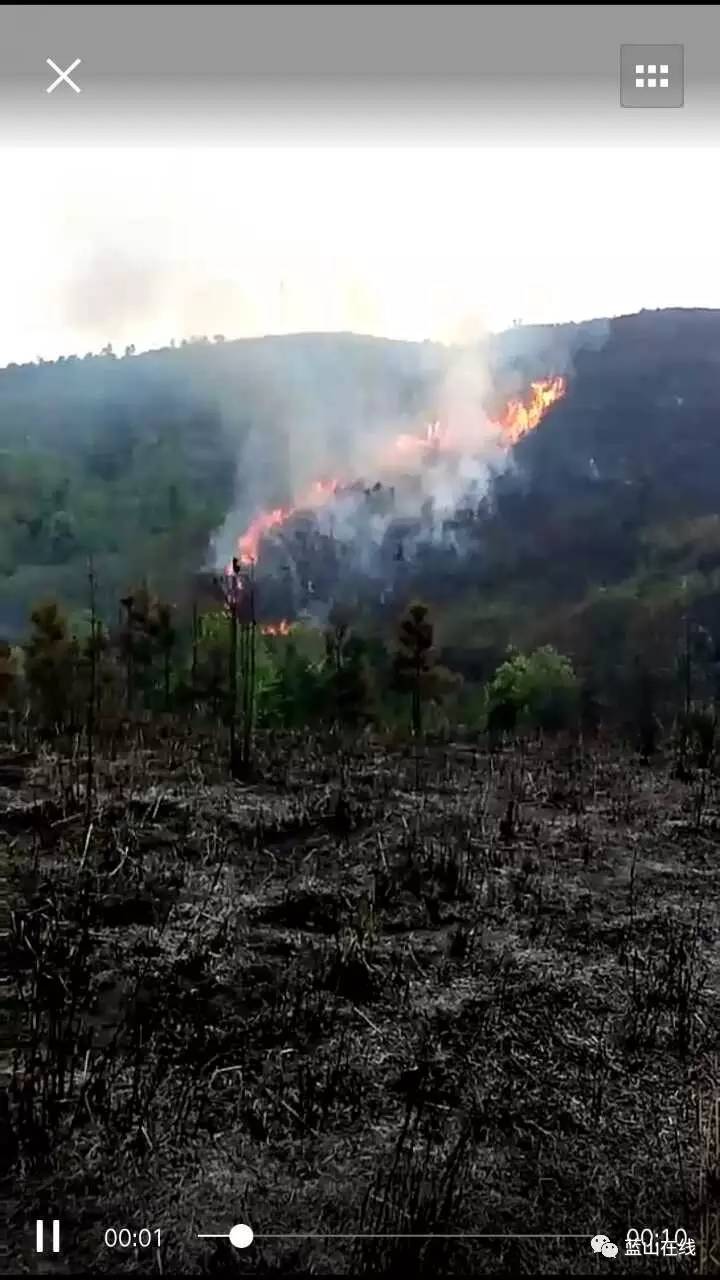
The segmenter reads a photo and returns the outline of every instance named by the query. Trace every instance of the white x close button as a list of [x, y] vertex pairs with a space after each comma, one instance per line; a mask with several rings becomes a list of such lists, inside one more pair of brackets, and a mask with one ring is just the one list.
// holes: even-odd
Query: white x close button
[[82, 89], [70, 78], [70, 74], [82, 61], [78, 58], [64, 71], [51, 59], [47, 57], [46, 62], [57, 74], [57, 79], [45, 90], [48, 94], [52, 93], [57, 86], [65, 81], [76, 93], [80, 93]]

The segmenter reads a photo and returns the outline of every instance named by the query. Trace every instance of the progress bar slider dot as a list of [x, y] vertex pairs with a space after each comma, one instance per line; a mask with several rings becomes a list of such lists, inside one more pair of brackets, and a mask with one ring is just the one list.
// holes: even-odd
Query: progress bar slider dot
[[231, 1228], [228, 1237], [231, 1243], [235, 1248], [242, 1249], [249, 1247], [252, 1243], [254, 1236], [251, 1227], [245, 1224], [237, 1224]]

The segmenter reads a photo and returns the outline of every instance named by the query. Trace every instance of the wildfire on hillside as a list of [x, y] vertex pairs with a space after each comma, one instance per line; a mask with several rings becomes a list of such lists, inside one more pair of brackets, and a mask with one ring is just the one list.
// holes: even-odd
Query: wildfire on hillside
[[329, 481], [316, 481], [296, 505], [277, 508], [259, 513], [250, 524], [245, 532], [238, 540], [238, 558], [241, 564], [247, 566], [256, 562], [260, 543], [264, 535], [274, 528], [285, 523], [298, 511], [307, 508], [317, 508], [337, 491], [340, 482], [336, 480]]
[[286, 619], [282, 619], [274, 623], [263, 624], [260, 629], [262, 635], [270, 637], [284, 637], [289, 635], [291, 623]]
[[511, 398], [497, 423], [512, 446], [526, 434], [535, 429], [550, 407], [565, 395], [567, 384], [565, 378], [559, 376], [554, 378], [532, 382], [530, 394], [525, 401]]
[[394, 439], [393, 446], [397, 453], [405, 455], [416, 455], [426, 450], [443, 447], [444, 439], [441, 424], [438, 420], [428, 423], [423, 435], [414, 435], [410, 433], [401, 433]]
[[[567, 384], [565, 377], [556, 376], [531, 382], [528, 394], [523, 398], [510, 398], [499, 417], [489, 419], [484, 429], [499, 438], [503, 447], [510, 449], [523, 437], [536, 428], [551, 406], [565, 395]], [[317, 480], [296, 504], [259, 512], [237, 542], [237, 558], [242, 566], [255, 565], [263, 537], [272, 530], [285, 525], [298, 511], [319, 509], [343, 487], [339, 479]], [[399, 460], [414, 457], [451, 455], [467, 449], [467, 441], [462, 445], [439, 420], [432, 420], [421, 434], [401, 433], [378, 461], [378, 470], [397, 465]], [[272, 626], [287, 627], [285, 622]], [[275, 634], [268, 629], [266, 634]]]

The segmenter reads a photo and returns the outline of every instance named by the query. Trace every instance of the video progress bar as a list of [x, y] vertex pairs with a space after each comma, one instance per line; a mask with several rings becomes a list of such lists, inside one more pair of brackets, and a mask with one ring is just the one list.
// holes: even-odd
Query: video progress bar
[[[459, 1240], [476, 1239], [573, 1239], [587, 1240], [592, 1237], [592, 1232], [578, 1233], [401, 1233], [397, 1232], [381, 1233], [253, 1233], [253, 1240], [273, 1239], [280, 1240], [303, 1240], [314, 1239], [333, 1240], [424, 1239], [455, 1239]], [[202, 1233], [197, 1235], [197, 1239], [229, 1239], [228, 1232], [223, 1233]]]

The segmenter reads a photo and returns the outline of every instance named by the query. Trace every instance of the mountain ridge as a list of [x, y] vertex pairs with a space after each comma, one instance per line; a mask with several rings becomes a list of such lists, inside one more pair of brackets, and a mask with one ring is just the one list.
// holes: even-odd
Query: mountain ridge
[[295, 334], [188, 344], [119, 357], [111, 353], [0, 369], [0, 629], [16, 633], [37, 595], [57, 595], [79, 609], [85, 596], [87, 556], [93, 553], [107, 606], [128, 583], [146, 575], [171, 595], [181, 594], [187, 575], [205, 563], [211, 539], [233, 509], [282, 502], [295, 466], [314, 464], [313, 446], [347, 448], [347, 441], [379, 421], [416, 422], [458, 353], [483, 352], [493, 376], [510, 391], [537, 376], [567, 372], [567, 394], [515, 449], [512, 469], [497, 481], [476, 559], [444, 584], [462, 594], [472, 584], [490, 592], [527, 581], [553, 598], [561, 578], [563, 599], [578, 598], [595, 584], [621, 581], [636, 571], [647, 531], [696, 520], [720, 507], [720, 309], [673, 308], [552, 326], [519, 326], [489, 338], [486, 345], [456, 347], [351, 334]]

